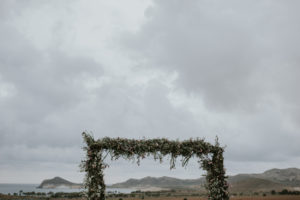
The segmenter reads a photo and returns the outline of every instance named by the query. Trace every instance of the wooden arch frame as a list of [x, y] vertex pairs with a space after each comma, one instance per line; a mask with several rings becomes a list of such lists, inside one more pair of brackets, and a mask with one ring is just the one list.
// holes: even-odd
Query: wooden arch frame
[[202, 139], [193, 139], [181, 141], [171, 141], [165, 138], [159, 139], [139, 140], [120, 138], [115, 138], [115, 139], [107, 137], [97, 140], [87, 133], [83, 132], [83, 137], [86, 144], [84, 149], [87, 153], [86, 159], [82, 163], [82, 170], [86, 172], [85, 185], [87, 189], [87, 196], [89, 200], [105, 200], [105, 195], [104, 170], [108, 165], [104, 162], [105, 156], [102, 154], [105, 152], [110, 155], [112, 160], [115, 160], [121, 157], [127, 159], [137, 159], [137, 163], [139, 164], [140, 160], [148, 156], [153, 156], [155, 160], [162, 160], [164, 156], [169, 155], [171, 156], [170, 163], [170, 169], [174, 168], [176, 159], [178, 156], [182, 156], [182, 165], [186, 166], [190, 158], [196, 156], [199, 160], [200, 167], [207, 171], [206, 180], [206, 187], [208, 191], [208, 200], [229, 200], [228, 185], [226, 179], [223, 158], [224, 149], [220, 147], [217, 139], [215, 145], [206, 142]]

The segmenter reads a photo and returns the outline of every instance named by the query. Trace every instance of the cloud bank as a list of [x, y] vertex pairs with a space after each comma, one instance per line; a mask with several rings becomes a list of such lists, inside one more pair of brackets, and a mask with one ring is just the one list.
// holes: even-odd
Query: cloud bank
[[[58, 175], [81, 183], [83, 174], [79, 173], [78, 165], [83, 157], [81, 131], [91, 131], [96, 138], [107, 136], [115, 137], [143, 138], [166, 137], [170, 139], [187, 139], [191, 137], [204, 137], [211, 143], [218, 134], [221, 144], [227, 145], [225, 154], [227, 173], [232, 174], [246, 172], [260, 172], [270, 168], [299, 167], [300, 163], [298, 146], [300, 117], [298, 88], [300, 71], [299, 66], [299, 39], [296, 35], [299, 31], [298, 1], [191, 1], [183, 3], [179, 1], [144, 1], [132, 0], [121, 3], [116, 1], [105, 2], [59, 1], [44, 2], [30, 1], [26, 5], [20, 1], [0, 1], [0, 118], [0, 176], [2, 182], [39, 182], [43, 179]], [[161, 166], [147, 159], [140, 168], [121, 160], [107, 170], [106, 182], [111, 183], [134, 177], [169, 175], [184, 178], [201, 177], [195, 160], [186, 170], [179, 167], [174, 171], [168, 172], [167, 162]]]

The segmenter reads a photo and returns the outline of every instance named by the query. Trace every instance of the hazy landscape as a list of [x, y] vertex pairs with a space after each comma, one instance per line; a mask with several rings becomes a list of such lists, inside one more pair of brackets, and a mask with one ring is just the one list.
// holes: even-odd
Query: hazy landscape
[[[205, 182], [205, 178], [204, 177], [197, 179], [181, 179], [169, 177], [152, 177], [148, 176], [141, 179], [130, 179], [124, 182], [112, 184], [107, 188], [107, 199], [154, 199], [158, 200], [163, 199], [181, 199], [185, 198], [190, 200], [202, 198], [205, 199], [206, 191], [204, 186]], [[267, 200], [284, 199], [300, 199], [300, 169], [294, 168], [288, 168], [286, 169], [271, 169], [259, 174], [240, 174], [233, 176], [229, 176], [228, 181], [230, 185], [230, 193], [233, 199], [258, 199], [262, 198]], [[83, 184], [73, 183], [60, 177], [53, 177], [55, 178], [45, 180], [36, 188], [49, 190], [35, 190], [36, 194], [31, 194], [23, 188], [16, 188], [16, 191], [10, 193], [10, 196], [5, 195], [0, 198], [15, 199], [26, 199], [29, 197], [34, 199], [61, 198], [68, 193], [71, 194], [68, 198], [79, 199], [83, 190]], [[0, 191], [3, 189], [0, 183]], [[294, 193], [292, 196], [289, 192]], [[56, 197], [54, 193], [58, 193]], [[61, 194], [58, 192], [64, 192]]]
[[[300, 1], [294, 0], [124, 0], [0, 0], [0, 200], [13, 199], [27, 200], [36, 199], [68, 199], [117, 200], [194, 200], [198, 199], [223, 200], [233, 199], [300, 200], [300, 53]], [[84, 189], [83, 184], [91, 190]]]

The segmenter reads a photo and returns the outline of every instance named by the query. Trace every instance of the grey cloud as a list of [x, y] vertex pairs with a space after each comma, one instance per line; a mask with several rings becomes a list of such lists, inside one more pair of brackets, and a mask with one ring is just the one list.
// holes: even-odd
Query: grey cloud
[[1, 158], [0, 162], [2, 166], [8, 163], [15, 164], [20, 163], [26, 165], [33, 163], [39, 163], [46, 162], [72, 164], [78, 164], [82, 158], [83, 160], [84, 155], [83, 151], [79, 148], [59, 147], [61, 148], [55, 147], [51, 147], [43, 145], [38, 147], [39, 148], [33, 147], [29, 147], [23, 144], [18, 145], [14, 145], [4, 146], [1, 149]]
[[30, 41], [11, 26], [1, 23], [0, 29], [1, 35], [0, 41], [3, 45], [0, 51], [0, 83], [6, 87], [1, 87], [2, 93], [6, 94], [0, 98], [1, 115], [0, 113], [1, 133], [1, 144], [26, 143], [31, 145], [35, 144], [38, 145], [44, 142], [47, 143], [45, 135], [50, 138], [54, 137], [53, 142], [55, 141], [61, 132], [56, 129], [51, 129], [54, 127], [46, 127], [49, 129], [44, 131], [44, 126], [50, 116], [70, 110], [86, 100], [89, 92], [85, 83], [92, 79], [100, 78], [103, 74], [103, 70], [101, 65], [95, 62], [92, 58], [80, 57], [73, 57], [66, 54], [57, 49], [51, 49], [47, 51], [39, 51]]
[[[183, 109], [173, 107], [168, 98], [169, 88], [158, 79], [142, 85], [130, 85], [126, 80], [107, 75], [100, 64], [88, 57], [73, 57], [57, 49], [38, 50], [28, 39], [17, 30], [12, 27], [1, 24], [2, 37], [0, 41], [6, 44], [1, 50], [0, 80], [2, 84], [10, 85], [13, 89], [8, 87], [4, 88], [10, 95], [1, 97], [0, 106], [2, 111], [0, 115], [1, 130], [1, 162], [15, 167], [20, 166], [40, 165], [44, 163], [75, 163], [79, 164], [81, 158], [79, 153], [83, 145], [81, 136], [81, 132], [85, 130], [94, 132], [96, 138], [105, 136], [138, 137], [160, 137], [165, 136], [171, 138], [186, 137], [200, 130], [191, 114]], [[108, 77], [109, 81], [93, 86], [89, 86], [89, 81], [100, 81], [104, 77]]]
[[214, 128], [204, 125], [208, 130], [217, 130], [224, 144], [227, 144], [226, 159], [237, 162], [246, 161], [257, 162], [262, 161], [274, 163], [280, 160], [291, 160], [299, 155], [298, 145], [299, 137], [299, 93], [297, 89], [299, 73], [299, 40], [297, 36], [299, 29], [299, 14], [295, 8], [300, 4], [296, 1], [202, 1], [190, 1], [183, 4], [179, 1], [154, 1], [154, 5], [145, 12], [148, 20], [138, 32], [128, 34], [122, 37], [125, 50], [131, 51], [131, 56], [135, 59], [143, 61], [144, 67], [155, 68], [167, 72], [175, 72], [179, 75], [175, 82], [176, 86], [187, 91], [187, 96], [196, 96], [200, 101], [204, 101], [206, 110], [213, 116], [211, 120], [215, 120]]
[[[295, 70], [289, 69], [297, 63], [299, 47], [296, 34], [299, 30], [297, 12], [293, 7], [300, 2], [293, 1], [285, 2], [255, 1], [242, 2], [234, 1], [225, 2], [213, 1], [189, 1], [183, 5], [179, 1], [163, 2], [155, 1], [155, 5], [146, 12], [150, 22], [145, 24], [137, 34], [128, 36], [126, 43], [140, 57], [147, 60], [150, 66], [178, 72], [178, 85], [183, 87], [188, 91], [199, 95], [204, 98], [207, 105], [214, 109], [240, 109], [249, 111], [257, 108], [257, 104], [266, 96], [274, 92], [279, 96], [285, 97], [284, 90], [277, 88], [275, 81], [271, 75], [275, 70], [280, 77], [282, 72], [288, 75], [294, 75]], [[294, 88], [292, 84], [288, 84], [286, 88]], [[279, 84], [285, 82], [279, 79]]]

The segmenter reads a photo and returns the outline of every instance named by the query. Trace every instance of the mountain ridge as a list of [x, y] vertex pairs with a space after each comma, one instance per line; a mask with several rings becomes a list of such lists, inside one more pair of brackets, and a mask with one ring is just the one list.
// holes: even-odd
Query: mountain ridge
[[[259, 191], [269, 191], [274, 189], [278, 191], [284, 189], [298, 190], [300, 187], [300, 169], [296, 168], [290, 168], [282, 169], [272, 168], [274, 169], [267, 170], [262, 173], [248, 174], [238, 174], [233, 176], [229, 176], [228, 181], [230, 186], [230, 190], [234, 192]], [[182, 179], [171, 177], [164, 176], [162, 177], [152, 177], [148, 176], [140, 179], [135, 179], [131, 178], [126, 181], [114, 184], [109, 187], [124, 188], [137, 188], [158, 187], [162, 189], [172, 189], [176, 188], [195, 189], [204, 188], [205, 181], [205, 177], [194, 179]]]

